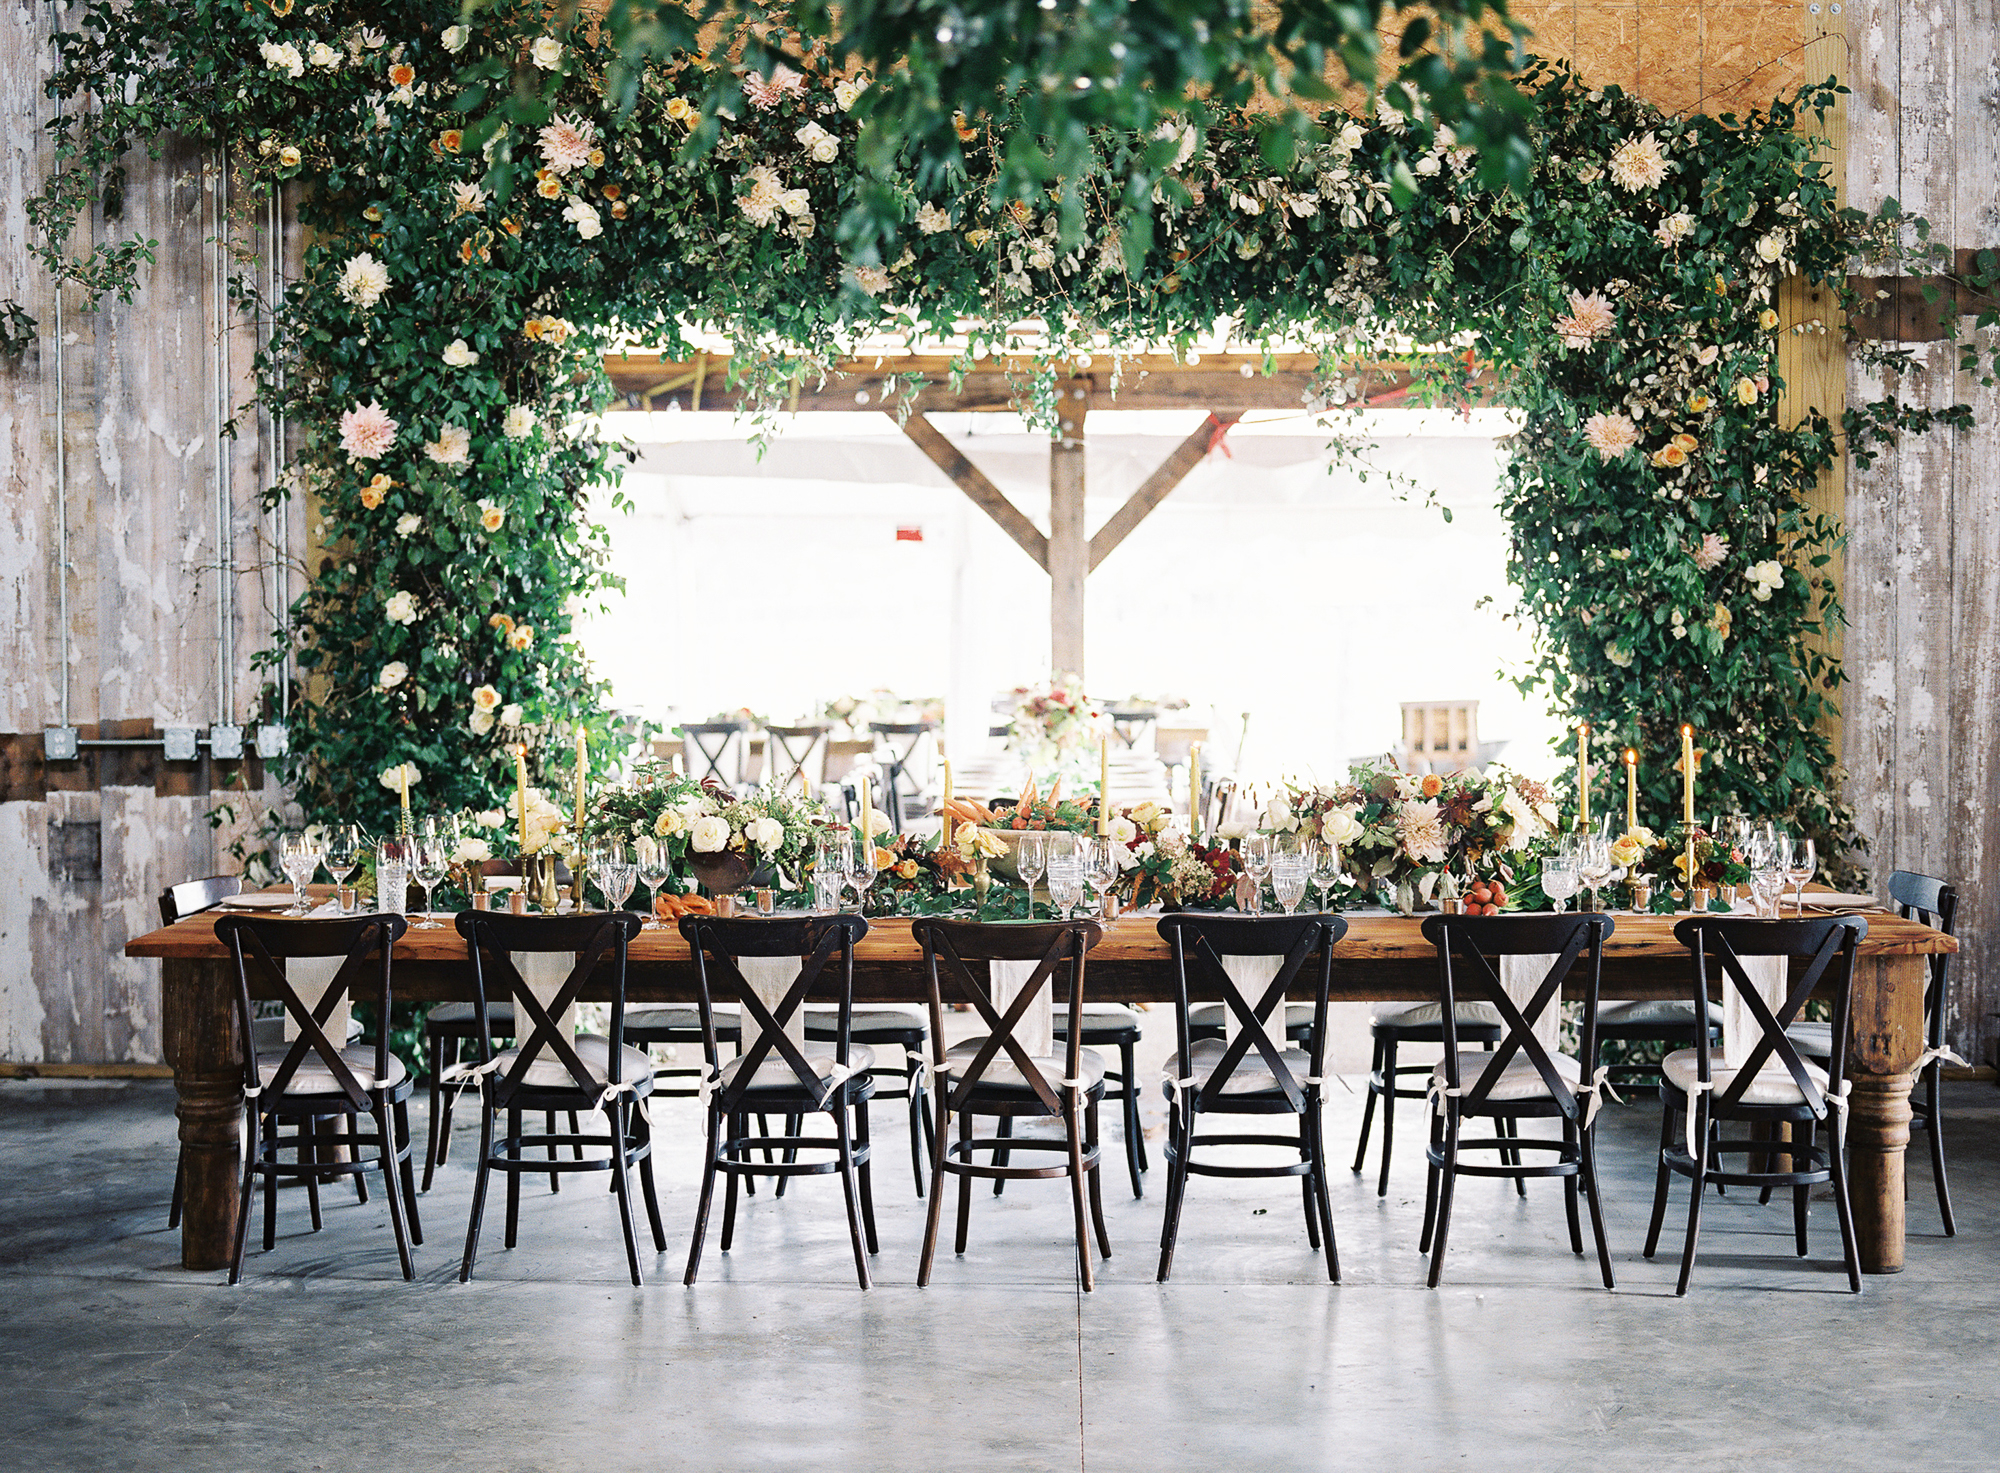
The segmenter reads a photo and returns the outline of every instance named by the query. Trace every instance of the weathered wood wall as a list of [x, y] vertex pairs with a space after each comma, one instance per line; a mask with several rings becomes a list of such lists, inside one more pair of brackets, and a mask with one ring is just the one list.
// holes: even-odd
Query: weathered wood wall
[[[49, 163], [43, 133], [49, 8], [17, 7], [0, 22], [0, 221], [14, 247], [0, 263], [0, 297], [20, 300], [45, 326], [44, 342], [18, 365], [0, 365], [0, 802], [0, 1061], [150, 1061], [159, 1057], [156, 969], [118, 957], [125, 938], [152, 925], [155, 895], [170, 882], [223, 867], [207, 816], [228, 787], [264, 788], [255, 764], [171, 766], [127, 756], [44, 772], [33, 736], [58, 717], [56, 439], [59, 416], [67, 454], [72, 720], [122, 732], [248, 716], [255, 689], [246, 664], [272, 626], [271, 527], [255, 503], [268, 471], [268, 429], [249, 417], [230, 452], [230, 526], [218, 536], [214, 474], [217, 344], [214, 262], [199, 159], [182, 150], [155, 164], [135, 158], [126, 218], [111, 229], [157, 237], [161, 253], [136, 304], [66, 317], [61, 404], [55, 391], [54, 302], [46, 277], [24, 258], [24, 205]], [[1878, 864], [1947, 873], [1964, 885], [1967, 951], [1955, 974], [1954, 1038], [1985, 1057], [2000, 980], [2000, 810], [1994, 800], [2000, 665], [1992, 626], [2000, 598], [2000, 402], [1952, 375], [1946, 349], [1926, 344], [1905, 391], [1940, 403], [1972, 395], [1984, 420], [1974, 434], [1924, 440], [1818, 492], [1850, 518], [1847, 749], [1853, 789]], [[1953, 245], [1995, 244], [1996, 16], [1975, 0], [1933, 6], [1814, 3], [1617, 3], [1523, 0], [1516, 11], [1539, 32], [1535, 50], [1572, 59], [1586, 79], [1625, 86], [1672, 110], [1735, 111], [1812, 76], [1845, 70], [1852, 84], [1849, 198], [1867, 204], [1889, 193], [1930, 217]], [[223, 712], [217, 664], [219, 564], [234, 572], [235, 710]], [[241, 402], [251, 333], [239, 321], [225, 347], [234, 400]], [[1830, 399], [1841, 381], [1820, 367], [1811, 374]], [[293, 517], [292, 551], [303, 550], [304, 514]]]
[[[25, 257], [25, 206], [51, 160], [43, 128], [54, 104], [40, 93], [48, 68], [51, 6], [15, 6], [0, 23], [0, 216], [11, 248], [0, 262], [0, 299], [17, 299], [42, 323], [42, 339], [19, 364], [0, 365], [0, 792], [0, 1061], [143, 1062], [160, 1059], [158, 966], [121, 958], [125, 939], [157, 925], [157, 894], [171, 882], [215, 871], [230, 834], [208, 823], [221, 789], [246, 781], [263, 788], [258, 764], [164, 763], [135, 749], [87, 754], [84, 762], [43, 767], [39, 731], [60, 719], [60, 652], [57, 435], [62, 435], [67, 526], [70, 717], [89, 737], [245, 718], [257, 691], [247, 660], [268, 641], [270, 520], [258, 510], [257, 491], [268, 475], [263, 434], [253, 415], [224, 450], [228, 463], [227, 528], [217, 526], [218, 312], [212, 185], [193, 151], [175, 150], [156, 165], [136, 157], [125, 217], [110, 229], [158, 239], [161, 249], [135, 305], [82, 313], [72, 292], [57, 339], [58, 306], [48, 276]], [[220, 582], [227, 575], [233, 590], [234, 705], [224, 712], [218, 671]], [[227, 398], [243, 401], [253, 328], [237, 325], [226, 348]]]

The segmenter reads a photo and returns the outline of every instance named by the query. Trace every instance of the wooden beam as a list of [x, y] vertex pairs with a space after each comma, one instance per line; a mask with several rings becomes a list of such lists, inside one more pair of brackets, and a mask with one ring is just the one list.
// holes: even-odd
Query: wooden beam
[[913, 412], [901, 425], [904, 433], [967, 497], [989, 515], [1046, 573], [1050, 567], [1049, 539], [922, 414]]
[[1180, 483], [1208, 455], [1218, 435], [1243, 417], [1240, 410], [1211, 411], [1208, 418], [1180, 444], [1089, 541], [1089, 571], [1094, 573], [1101, 563]]
[[1085, 418], [1089, 405], [1089, 389], [1082, 380], [1068, 380], [1058, 386], [1059, 435], [1050, 445], [1050, 535], [1048, 545], [1048, 570], [1051, 581], [1051, 675], [1081, 678], [1085, 675], [1085, 601], [1090, 549], [1085, 530]]

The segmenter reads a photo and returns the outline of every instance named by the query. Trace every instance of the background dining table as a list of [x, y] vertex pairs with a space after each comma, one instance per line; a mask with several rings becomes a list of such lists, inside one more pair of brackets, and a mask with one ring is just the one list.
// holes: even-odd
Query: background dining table
[[[209, 910], [136, 938], [125, 947], [126, 956], [162, 959], [164, 1049], [174, 1072], [184, 1176], [183, 1268], [208, 1271], [226, 1266], [234, 1231], [241, 1167], [242, 1053], [233, 1001], [236, 984], [228, 950], [214, 935], [220, 910]], [[1914, 1069], [1924, 1049], [1924, 997], [1928, 955], [1957, 950], [1953, 937], [1886, 911], [1868, 912], [1869, 932], [1860, 949], [1852, 996], [1848, 1138], [1853, 1205], [1862, 1268], [1870, 1274], [1901, 1270], [1905, 1251], [1904, 1175]], [[1333, 965], [1333, 997], [1340, 1001], [1435, 1000], [1438, 988], [1436, 954], [1420, 933], [1421, 917], [1352, 913]], [[1616, 929], [1605, 949], [1602, 995], [1609, 1000], [1687, 997], [1690, 955], [1672, 936], [1678, 916], [1615, 913]], [[1106, 936], [1089, 958], [1086, 986], [1092, 1001], [1159, 1002], [1173, 998], [1172, 953], [1150, 917], [1129, 915], [1106, 923]], [[409, 932], [397, 945], [392, 986], [398, 1002], [471, 1000], [474, 983], [465, 944], [452, 927]], [[856, 951], [856, 1001], [917, 1003], [928, 997], [922, 953], [907, 919], [877, 919]], [[630, 946], [626, 995], [631, 1003], [691, 1002], [698, 993], [689, 947], [675, 928], [643, 930]], [[607, 996], [602, 986], [584, 990], [585, 1000]]]

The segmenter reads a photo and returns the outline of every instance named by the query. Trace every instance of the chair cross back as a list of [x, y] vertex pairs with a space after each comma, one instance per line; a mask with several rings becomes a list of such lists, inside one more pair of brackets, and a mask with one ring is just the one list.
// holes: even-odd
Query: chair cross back
[[[840, 1081], [819, 1075], [784, 1028], [800, 1010], [823, 972], [838, 951], [846, 980], [841, 993], [841, 1022], [837, 1032], [835, 1065], [844, 1071], [848, 1064], [852, 987], [853, 947], [866, 932], [866, 922], [857, 916], [822, 917], [806, 925], [800, 972], [775, 1008], [768, 1006], [743, 975], [734, 956], [724, 949], [730, 942], [726, 926], [709, 917], [684, 916], [680, 926], [693, 951], [704, 998], [710, 996], [710, 965], [732, 989], [744, 1011], [743, 1037], [753, 1024], [760, 1030], [754, 1044], [745, 1050], [732, 1080], [721, 1092], [723, 1114], [734, 1114], [772, 1051], [786, 1062], [806, 1092], [828, 1099]], [[713, 1029], [705, 1042], [711, 1072], [719, 1060]], [[712, 1009], [703, 1007], [704, 1020], [712, 1020]]]
[[[1814, 1115], [1823, 1120], [1831, 1107], [1787, 1032], [1835, 959], [1844, 959], [1843, 993], [1851, 978], [1853, 945], [1865, 931], [1866, 921], [1856, 917], [1831, 917], [1821, 921], [1764, 923], [1781, 928], [1771, 935], [1776, 943], [1798, 942], [1811, 947], [1808, 965], [1775, 1013], [1745, 970], [1728, 928], [1692, 918], [1676, 927], [1676, 936], [1692, 949], [1703, 981], [1696, 986], [1698, 1082], [1706, 1084], [1711, 1080], [1711, 1055], [1708, 1041], [1707, 958], [1712, 945], [1726, 986], [1732, 986], [1760, 1029], [1760, 1037], [1740, 1064], [1732, 1064], [1733, 1076], [1728, 1087], [1715, 1093], [1715, 1108], [1728, 1109], [1738, 1105], [1770, 1059], [1781, 1063]], [[1844, 1039], [1834, 1038], [1828, 1078], [1837, 1078], [1844, 1055]], [[1785, 956], [1808, 954], [1787, 949], [1749, 954]]]
[[[608, 1048], [605, 1078], [601, 1086], [558, 1024], [607, 953], [613, 953], [622, 976], [627, 944], [640, 927], [640, 918], [625, 912], [555, 918], [502, 916], [469, 910], [456, 919], [473, 959], [482, 1063], [490, 1062], [491, 1032], [487, 1016], [487, 978], [489, 969], [506, 988], [516, 1007], [514, 1062], [493, 1087], [493, 1104], [500, 1109], [526, 1087], [526, 1076], [546, 1048], [565, 1069], [579, 1092], [615, 1091], [620, 1084], [620, 1049]], [[512, 959], [512, 950], [576, 953], [569, 974], [546, 1006], [538, 999]], [[615, 995], [610, 1038], [623, 1038], [623, 988]], [[548, 945], [508, 946], [509, 936], [516, 941], [549, 941]]]
[[[325, 1032], [325, 1025], [352, 992], [361, 1001], [358, 983], [371, 955], [378, 955], [379, 996], [375, 999], [386, 1019], [390, 992], [390, 961], [394, 941], [408, 929], [404, 917], [384, 914], [349, 920], [274, 920], [231, 915], [218, 920], [215, 933], [230, 946], [237, 967], [240, 1015], [245, 1027], [246, 1091], [253, 1099], [261, 1094], [284, 1095], [308, 1056], [318, 1056], [343, 1094], [359, 1109], [368, 1109], [373, 1102], [342, 1054]], [[262, 1083], [256, 1048], [249, 1034], [251, 969], [253, 965], [299, 1027], [299, 1036], [291, 1044], [268, 1086]], [[277, 963], [280, 957], [342, 956], [342, 961], [316, 1004], [308, 1006]], [[387, 1070], [386, 1029], [378, 1028], [374, 1075], [379, 1081]]]
[[[1891, 903], [1901, 916], [1951, 935], [1955, 935], [1955, 916], [1958, 899], [1956, 888], [1939, 879], [1906, 871], [1896, 871], [1890, 876], [1887, 887]], [[1951, 953], [1940, 952], [1930, 955], [1926, 993], [1927, 1044], [1934, 1048], [1942, 1043], [1943, 989]]]
[[832, 727], [824, 722], [797, 727], [765, 726], [766, 750], [764, 787], [782, 791], [800, 783], [802, 772], [810, 785], [824, 780], [825, 760]]
[[[1448, 1089], [1464, 1090], [1459, 1070], [1455, 1009], [1459, 990], [1453, 958], [1462, 964], [1475, 992], [1499, 1013], [1506, 1032], [1472, 1088], [1459, 1096], [1463, 1107], [1475, 1111], [1487, 1101], [1517, 1055], [1527, 1058], [1565, 1118], [1581, 1122], [1584, 1108], [1576, 1088], [1559, 1073], [1548, 1050], [1533, 1029], [1546, 1011], [1560, 1005], [1562, 987], [1579, 960], [1588, 954], [1593, 998], [1601, 961], [1602, 942], [1612, 929], [1610, 917], [1588, 913], [1570, 918], [1572, 924], [1564, 926], [1558, 918], [1528, 922], [1536, 934], [1547, 931], [1562, 947], [1524, 1008], [1515, 1002], [1479, 942], [1497, 933], [1483, 918], [1433, 917], [1424, 922], [1424, 933], [1437, 947], [1447, 991], [1441, 1013]], [[1504, 954], [1546, 954], [1517, 945]], [[1521, 922], [1510, 918], [1499, 923], [1526, 934]], [[1584, 1057], [1588, 1058], [1595, 1040], [1587, 1040]]]
[[[1220, 1102], [1226, 1085], [1253, 1045], [1293, 1109], [1302, 1110], [1307, 1106], [1303, 1089], [1283, 1060], [1283, 1048], [1272, 1040], [1262, 1020], [1274, 1012], [1283, 1019], [1286, 995], [1307, 960], [1322, 943], [1322, 930], [1316, 927], [1303, 930], [1286, 953], [1278, 971], [1253, 1007], [1224, 967], [1222, 958], [1206, 935], [1196, 934], [1194, 952], [1204, 971], [1220, 993], [1226, 1007], [1238, 1020], [1237, 1031], [1227, 1044], [1199, 1098], [1202, 1106], [1212, 1108]], [[1331, 941], [1326, 942], [1322, 966], [1331, 969]], [[1185, 952], [1177, 946], [1177, 958], [1185, 970]]]
[[[733, 792], [743, 780], [741, 744], [747, 742], [748, 722], [714, 722], [710, 723], [683, 723], [680, 728], [689, 751], [688, 774], [698, 783], [714, 780]], [[723, 768], [734, 753], [736, 771], [726, 773]], [[693, 756], [699, 756], [703, 770], [695, 773]]]
[[[986, 1071], [1003, 1050], [1048, 1114], [1062, 1113], [1057, 1081], [1051, 1084], [1014, 1032], [1044, 988], [1052, 986], [1056, 969], [1066, 964], [1072, 969], [1065, 1060], [1066, 1078], [1077, 1079], [1081, 1071], [1083, 971], [1085, 957], [1103, 933], [1094, 923], [1063, 923], [1051, 928], [1047, 945], [1030, 977], [1020, 986], [1004, 1015], [994, 1006], [988, 988], [972, 975], [951, 932], [975, 923], [918, 922], [915, 931], [926, 952], [934, 1005], [940, 1004], [943, 970], [949, 970], [955, 987], [988, 1028], [987, 1036], [971, 1062], [956, 1078], [946, 1102], [947, 1111], [963, 1111]], [[940, 1034], [934, 1043], [941, 1067], [947, 1046]]]

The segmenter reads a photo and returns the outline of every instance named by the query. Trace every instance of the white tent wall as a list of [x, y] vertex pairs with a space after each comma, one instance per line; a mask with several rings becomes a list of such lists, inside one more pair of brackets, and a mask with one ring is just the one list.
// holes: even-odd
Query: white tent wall
[[[1391, 410], [1366, 416], [1368, 476], [1345, 464], [1328, 473], [1327, 434], [1297, 420], [1240, 426], [1103, 564], [1087, 585], [1088, 688], [1098, 696], [1179, 694], [1214, 712], [1213, 756], [1233, 757], [1242, 713], [1251, 712], [1245, 772], [1338, 774], [1349, 757], [1382, 752], [1398, 739], [1402, 700], [1478, 698], [1482, 736], [1511, 740], [1504, 759], [1536, 774], [1553, 770], [1554, 722], [1503, 679], [1527, 661], [1528, 634], [1505, 620], [1505, 528], [1493, 504], [1506, 422]], [[828, 697], [885, 687], [904, 695], [945, 695], [961, 751], [983, 738], [991, 694], [1045, 675], [1050, 592], [1043, 572], [936, 471], [884, 415], [819, 413], [790, 420], [760, 458], [727, 415], [610, 415], [608, 429], [642, 442], [624, 486], [634, 513], [609, 513], [613, 566], [628, 586], [585, 620], [583, 638], [619, 705], [657, 718], [698, 719], [739, 705], [787, 721]], [[1107, 412], [1089, 419], [1089, 526], [1098, 527], [1200, 419], [1197, 415]], [[935, 423], [1034, 520], [1047, 527], [1047, 441], [1007, 415], [939, 415]], [[1454, 519], [1445, 518], [1390, 470], [1435, 491]], [[921, 528], [922, 541], [897, 541], [897, 528]]]

